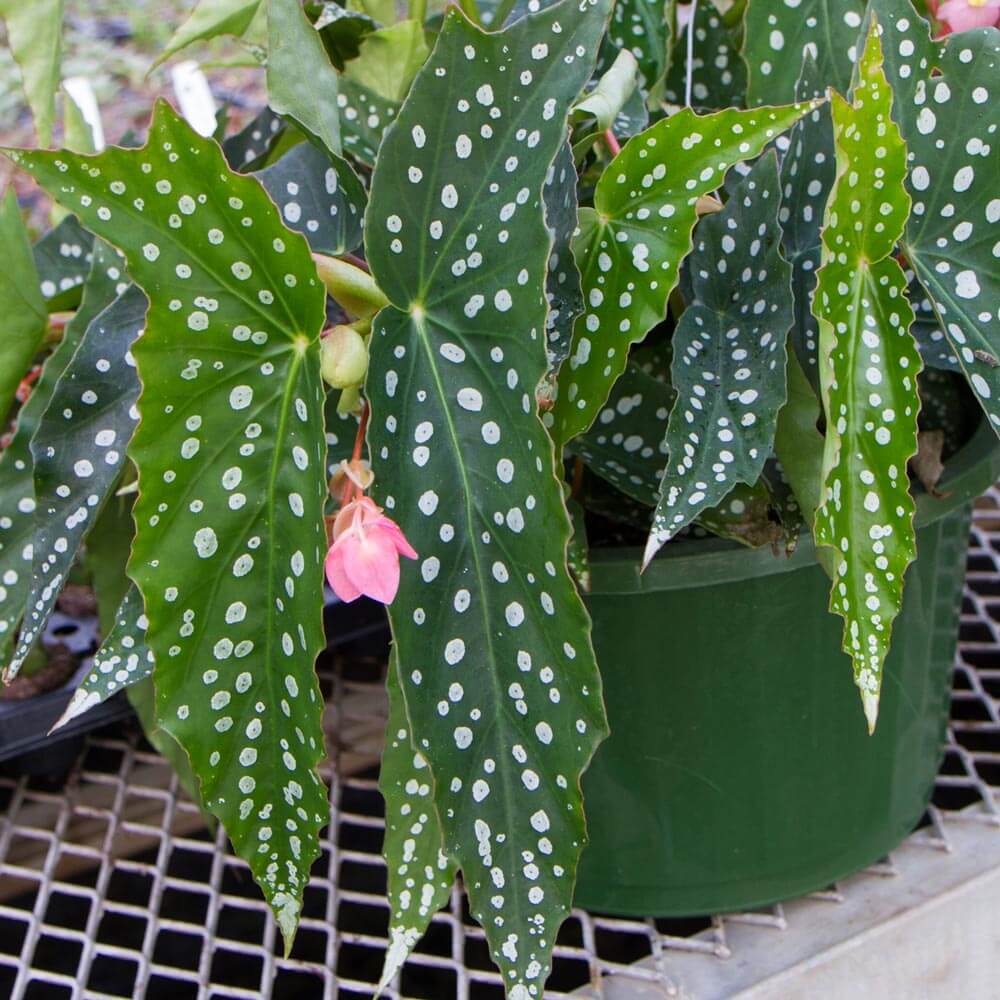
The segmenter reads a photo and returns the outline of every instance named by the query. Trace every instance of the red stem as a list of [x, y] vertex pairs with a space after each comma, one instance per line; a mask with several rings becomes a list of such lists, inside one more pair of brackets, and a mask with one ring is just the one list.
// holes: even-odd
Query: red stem
[[350, 253], [345, 253], [341, 255], [341, 259], [351, 264], [361, 270], [367, 273], [370, 273], [370, 268], [366, 261]]
[[[352, 453], [351, 464], [360, 461], [364, 444], [370, 411], [369, 403], [365, 398], [362, 402], [362, 410]], [[354, 481], [348, 477], [342, 501], [341, 508], [345, 507], [352, 500], [356, 487]]]
[[611, 129], [609, 128], [604, 132], [603, 137], [606, 144], [613, 157], [619, 155], [621, 148], [619, 142]]

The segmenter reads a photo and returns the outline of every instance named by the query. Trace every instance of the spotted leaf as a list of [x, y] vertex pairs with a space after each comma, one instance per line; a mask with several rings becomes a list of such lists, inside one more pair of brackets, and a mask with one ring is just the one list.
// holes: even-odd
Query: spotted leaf
[[66, 217], [35, 244], [33, 252], [41, 292], [50, 313], [76, 308], [80, 303], [84, 284], [90, 271], [92, 256], [93, 236], [82, 227], [73, 215]]
[[0, 424], [5, 423], [13, 403], [18, 386], [40, 347], [48, 327], [48, 317], [45, 303], [39, 288], [39, 281], [27, 234], [13, 189], [9, 188], [0, 205], [0, 238], [5, 249], [5, 262], [0, 274], [0, 307], [5, 317], [4, 333], [0, 345]]
[[355, 250], [362, 242], [366, 193], [360, 181], [345, 160], [325, 153], [311, 143], [299, 143], [274, 164], [256, 175], [278, 207], [284, 222], [289, 228], [303, 234], [314, 251], [334, 255]]
[[267, 83], [269, 104], [273, 111], [289, 118], [323, 149], [336, 156], [341, 153], [340, 121], [337, 109], [338, 75], [329, 60], [321, 40], [309, 21], [298, 0], [267, 0], [268, 41]]
[[[782, 204], [779, 217], [782, 225], [784, 250], [792, 266], [795, 315], [791, 341], [800, 362], [814, 385], [818, 385], [817, 350], [818, 327], [811, 306], [821, 254], [821, 231], [826, 199], [835, 175], [833, 135], [829, 106], [824, 103], [798, 122], [790, 133], [789, 147], [781, 163]], [[797, 88], [797, 100], [808, 99], [826, 91], [821, 75], [810, 50], [804, 58]]]
[[216, 143], [198, 136], [161, 101], [142, 150], [109, 149], [95, 158], [36, 151], [13, 154], [34, 176], [99, 235], [115, 242], [127, 256], [129, 272], [151, 300], [145, 331], [134, 350], [143, 387], [131, 455], [138, 467], [140, 490], [134, 513], [137, 529], [129, 571], [143, 594], [148, 621], [147, 642], [154, 655], [158, 720], [189, 754], [208, 809], [221, 819], [237, 851], [247, 860], [290, 944], [309, 868], [318, 851], [316, 832], [327, 819], [326, 795], [314, 767], [323, 750], [314, 657], [322, 645], [323, 498], [326, 491], [318, 340], [326, 300], [304, 238], [283, 228], [273, 204], [255, 179], [229, 172]]
[[25, 608], [31, 586], [33, 547], [36, 525], [36, 508], [33, 461], [30, 446], [31, 439], [39, 425], [61, 375], [71, 358], [92, 318], [114, 298], [116, 281], [108, 277], [105, 259], [99, 257], [92, 266], [79, 310], [66, 326], [62, 340], [46, 361], [41, 374], [27, 400], [18, 412], [16, 430], [10, 443], [0, 454], [0, 661], [5, 665], [4, 680], [14, 675], [6, 666], [10, 645]]
[[640, 86], [647, 92], [662, 79], [666, 69], [666, 58], [670, 48], [670, 38], [672, 19], [666, 16], [667, 4], [662, 0], [618, 0], [614, 5], [599, 68], [600, 73], [610, 66], [619, 50], [628, 50], [635, 57], [639, 67]]
[[[728, 26], [711, 0], [703, 0], [698, 5], [695, 14], [691, 67], [691, 95], [693, 107], [702, 110], [714, 110], [744, 104], [747, 85], [747, 69], [740, 51], [739, 32]], [[687, 52], [688, 36], [686, 27], [676, 39], [665, 88], [665, 100], [680, 105], [686, 104], [688, 68]]]
[[394, 652], [390, 657], [386, 680], [389, 702], [389, 713], [379, 777], [379, 787], [385, 801], [386, 819], [383, 850], [388, 876], [387, 896], [391, 913], [388, 947], [379, 989], [384, 989], [396, 975], [409, 953], [425, 932], [433, 915], [447, 902], [456, 876], [456, 865], [443, 852], [443, 834], [434, 803], [431, 772], [424, 757], [413, 746], [399, 678], [396, 657]]
[[851, 79], [859, 33], [867, 4], [865, 0], [749, 0], [745, 25], [744, 55], [749, 69], [748, 101], [751, 106], [784, 102], [794, 99], [797, 81], [804, 54], [809, 51], [816, 59], [818, 75], [824, 86], [846, 92]]
[[543, 193], [546, 223], [552, 235], [552, 249], [549, 257], [546, 293], [549, 309], [546, 320], [546, 337], [550, 369], [555, 369], [565, 358], [569, 350], [573, 322], [582, 310], [583, 304], [580, 276], [572, 252], [572, 238], [577, 226], [577, 175], [571, 148], [568, 142], [563, 145], [549, 169]]
[[222, 143], [224, 155], [231, 168], [240, 172], [247, 172], [261, 168], [276, 145], [283, 136], [286, 129], [285, 120], [269, 108], [264, 108], [239, 132], [226, 138]]
[[[587, 429], [593, 422], [626, 364], [630, 345], [640, 340], [664, 318], [668, 297], [676, 284], [680, 262], [690, 252], [698, 198], [718, 188], [732, 164], [756, 157], [766, 145], [812, 108], [811, 103], [746, 111], [732, 109], [702, 117], [687, 109], [658, 123], [628, 142], [597, 182], [593, 209], [580, 209], [580, 233], [574, 241], [574, 253], [581, 272], [587, 308], [575, 324], [571, 353], [560, 370], [556, 408], [546, 416], [557, 442], [567, 442]], [[602, 365], [591, 359], [607, 359]]]
[[909, 149], [909, 190], [914, 204], [901, 245], [905, 255], [929, 296], [953, 351], [996, 432], [1000, 435], [1000, 367], [992, 362], [1000, 356], [1000, 193], [997, 182], [1000, 147], [996, 142], [1000, 121], [1000, 31], [983, 29], [948, 36], [943, 43], [931, 41], [927, 24], [905, 3], [880, 0], [876, 6], [883, 26], [887, 73], [897, 96], [893, 110]]
[[338, 70], [342, 71], [346, 62], [357, 57], [359, 53], [361, 41], [379, 27], [378, 22], [367, 14], [356, 10], [349, 10], [334, 2], [322, 3], [318, 16], [313, 23], [314, 28], [318, 33], [331, 60]]
[[80, 683], [62, 715], [50, 731], [56, 730], [131, 685], [153, 675], [153, 656], [145, 642], [146, 621], [141, 594], [133, 584], [127, 592], [115, 616], [114, 626], [93, 658], [91, 668]]
[[120, 296], [90, 322], [77, 349], [61, 375], [31, 442], [37, 507], [30, 590], [25, 614], [10, 670], [16, 673], [44, 628], [83, 541], [123, 469], [138, 415], [134, 407], [140, 391], [131, 348], [143, 327], [147, 299], [135, 286], [125, 288], [118, 256], [108, 252], [104, 265]]
[[421, 558], [403, 566], [400, 590], [390, 612], [414, 743], [430, 763], [447, 854], [462, 867], [473, 913], [481, 921], [512, 998], [524, 1000], [541, 992], [558, 926], [570, 907], [575, 869], [585, 838], [579, 777], [606, 728], [587, 618], [565, 564], [569, 529], [551, 443], [536, 413], [535, 390], [546, 369], [544, 289], [550, 245], [541, 197], [547, 171], [566, 139], [567, 110], [590, 76], [608, 12], [605, 2], [569, 0], [517, 21], [501, 33], [483, 34], [454, 9], [448, 10], [437, 44], [380, 150], [365, 224], [371, 270], [391, 303], [374, 322], [368, 385], [372, 414], [368, 437], [380, 499], [400, 524]]
[[843, 648], [851, 657], [870, 732], [876, 723], [883, 662], [889, 648], [892, 623], [901, 606], [904, 571], [914, 557], [913, 504], [908, 488], [907, 463], [917, 450], [917, 376], [922, 364], [909, 328], [914, 316], [905, 295], [906, 279], [893, 253], [911, 206], [905, 189], [906, 147], [891, 117], [892, 94], [884, 76], [879, 32], [873, 27], [867, 42], [851, 104], [834, 94], [832, 108], [837, 160], [836, 180], [827, 207], [823, 234], [823, 254], [813, 306], [819, 323], [820, 381], [827, 428], [823, 460], [823, 489], [814, 531], [817, 544], [836, 550], [830, 608], [845, 619]]
[[773, 153], [762, 157], [730, 198], [722, 212], [704, 218], [698, 228], [690, 266], [693, 296], [673, 335], [672, 383], [677, 394], [667, 425], [664, 442], [668, 457], [643, 564], [647, 564], [663, 544], [694, 520], [704, 510], [716, 506], [738, 484], [754, 485], [759, 479], [772, 448], [777, 414], [785, 400], [786, 339], [793, 320], [791, 267], [781, 254], [778, 215], [781, 199], [776, 157]]
[[385, 132], [398, 114], [399, 106], [350, 79], [341, 77], [337, 101], [344, 149], [367, 167], [373, 167]]

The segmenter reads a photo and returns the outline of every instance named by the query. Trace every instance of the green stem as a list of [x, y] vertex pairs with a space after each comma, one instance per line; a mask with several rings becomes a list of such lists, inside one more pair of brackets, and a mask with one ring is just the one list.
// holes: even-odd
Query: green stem
[[426, 0], [409, 0], [408, 5], [408, 19], [416, 22], [422, 26], [426, 18], [426, 14], [427, 4]]
[[491, 25], [492, 30], [500, 30], [513, 10], [516, 4], [516, 0], [502, 0], [497, 9]]
[[462, 11], [471, 22], [478, 26], [482, 25], [481, 17], [476, 0], [457, 0], [458, 5]]

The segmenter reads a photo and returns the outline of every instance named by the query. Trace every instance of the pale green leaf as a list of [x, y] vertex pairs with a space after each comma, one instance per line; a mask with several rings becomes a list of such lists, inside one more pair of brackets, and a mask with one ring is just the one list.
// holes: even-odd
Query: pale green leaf
[[338, 75], [328, 58], [322, 42], [306, 16], [298, 0], [268, 0], [268, 48], [267, 81], [269, 104], [272, 110], [289, 118], [310, 137], [330, 154], [341, 154], [340, 120], [337, 107]]
[[539, 420], [534, 393], [546, 369], [544, 290], [550, 246], [541, 197], [546, 175], [566, 137], [567, 110], [590, 76], [608, 12], [607, 3], [569, 1], [517, 21], [502, 33], [484, 34], [451, 9], [436, 45], [380, 150], [365, 224], [371, 271], [391, 302], [372, 327], [369, 432], [376, 494], [410, 539], [420, 559], [403, 564], [400, 591], [390, 611], [413, 742], [430, 764], [447, 855], [461, 865], [473, 915], [481, 922], [511, 998], [522, 1000], [541, 993], [558, 927], [570, 907], [575, 869], [585, 838], [579, 776], [606, 729], [587, 616], [565, 565], [569, 526], [550, 442]]
[[55, 114], [55, 96], [60, 77], [63, 19], [63, 0], [0, 0], [0, 15], [6, 24], [8, 45], [20, 69], [23, 87], [33, 118], [40, 145], [47, 146], [51, 143]]
[[698, 517], [703, 510], [715, 507], [740, 483], [752, 488], [760, 477], [772, 449], [777, 414], [785, 401], [786, 337], [794, 319], [790, 266], [781, 254], [778, 215], [781, 199], [776, 157], [773, 153], [764, 156], [734, 191], [722, 212], [705, 217], [698, 226], [690, 267], [693, 297], [674, 331], [671, 382], [677, 394], [666, 429], [664, 443], [668, 457], [654, 519], [642, 562], [645, 566], [667, 541]]
[[545, 417], [558, 443], [567, 442], [590, 427], [626, 364], [630, 345], [639, 341], [664, 318], [669, 295], [676, 284], [679, 265], [690, 250], [698, 198], [718, 188], [732, 164], [756, 157], [762, 149], [813, 107], [810, 103], [745, 111], [732, 109], [702, 117], [687, 109], [656, 124], [629, 141], [597, 182], [593, 209], [580, 210], [580, 232], [574, 242], [574, 253], [581, 273], [587, 309], [575, 323], [571, 353], [560, 370], [555, 409]]
[[823, 463], [824, 485], [814, 531], [817, 544], [836, 550], [830, 608], [845, 619], [843, 648], [851, 657], [870, 732], [876, 724], [883, 663], [890, 644], [892, 623], [901, 608], [904, 572], [915, 555], [914, 504], [908, 488], [907, 463], [917, 450], [917, 376], [922, 364], [909, 328], [914, 316], [905, 295], [906, 279], [893, 254], [911, 206], [905, 187], [907, 149], [891, 117], [892, 94], [883, 72], [880, 36], [873, 23], [850, 104], [835, 94], [832, 107], [838, 170], [825, 215], [822, 262], [813, 307], [819, 323], [820, 382], [827, 425]]
[[322, 644], [323, 501], [326, 491], [318, 346], [326, 299], [304, 238], [283, 228], [273, 204], [255, 179], [229, 172], [217, 143], [199, 137], [162, 101], [153, 119], [148, 145], [134, 150], [110, 148], [97, 157], [18, 151], [14, 157], [97, 234], [115, 241], [127, 256], [129, 273], [150, 298], [146, 329], [134, 350], [142, 385], [140, 418], [130, 453], [139, 469], [140, 490], [134, 513], [137, 528], [129, 572], [143, 594], [148, 621], [147, 642], [154, 656], [158, 721], [188, 752], [207, 808], [217, 815], [263, 890], [290, 947], [311, 862], [318, 854], [317, 830], [328, 820], [326, 794], [315, 767], [323, 752], [319, 692], [312, 664]]
[[15, 192], [11, 186], [0, 203], [0, 239], [4, 248], [4, 263], [0, 273], [0, 311], [5, 318], [5, 326], [0, 345], [0, 423], [6, 422], [19, 384], [40, 347], [48, 327], [48, 313], [39, 286], [39, 279]]
[[422, 25], [412, 20], [405, 20], [368, 34], [361, 42], [359, 56], [347, 63], [344, 72], [345, 77], [387, 101], [395, 103], [401, 102], [406, 95], [414, 76], [427, 59], [428, 50]]
[[251, 26], [262, 0], [199, 0], [193, 11], [174, 33], [152, 66], [157, 66], [194, 42], [204, 41], [223, 35], [241, 36]]

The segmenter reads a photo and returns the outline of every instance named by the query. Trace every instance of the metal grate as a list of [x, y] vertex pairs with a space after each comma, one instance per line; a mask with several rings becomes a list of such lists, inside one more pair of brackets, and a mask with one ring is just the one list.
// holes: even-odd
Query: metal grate
[[[325, 722], [330, 753], [325, 775], [331, 786], [330, 824], [306, 894], [301, 927], [291, 958], [283, 958], [279, 934], [244, 864], [231, 854], [223, 832], [210, 833], [196, 807], [185, 797], [166, 763], [134, 731], [117, 725], [89, 737], [67, 779], [0, 778], [0, 942], [0, 994], [17, 998], [296, 998], [371, 997], [380, 971], [389, 915], [384, 898], [385, 870], [379, 853], [382, 832], [381, 803], [375, 780], [384, 710], [378, 659], [347, 648], [322, 665], [321, 678], [331, 696]], [[870, 910], [873, 890], [892, 900], [916, 865], [941, 864], [948, 852], [969, 851], [967, 832], [1000, 825], [1000, 489], [978, 502], [974, 517], [948, 745], [927, 824], [886, 861], [805, 900], [753, 912], [688, 920], [616, 919], [575, 911], [560, 933], [547, 996], [578, 995], [606, 999], [675, 996], [679, 968], [709, 975], [780, 930], [786, 943], [819, 907], [825, 928], [857, 919], [857, 900]], [[443, 1000], [503, 998], [499, 977], [492, 969], [482, 932], [469, 919], [464, 897], [458, 889], [386, 996]]]

